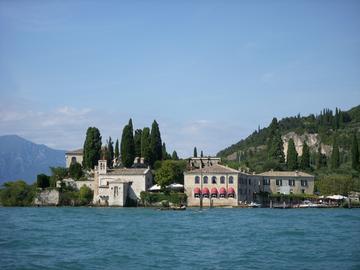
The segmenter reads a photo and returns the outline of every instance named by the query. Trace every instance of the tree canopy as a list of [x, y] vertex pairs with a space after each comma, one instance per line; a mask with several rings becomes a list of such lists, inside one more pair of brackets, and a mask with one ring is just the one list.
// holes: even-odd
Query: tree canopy
[[288, 170], [296, 170], [298, 167], [298, 155], [295, 147], [294, 140], [292, 139], [290, 139], [288, 143], [287, 158], [287, 162], [286, 162]]
[[132, 121], [130, 118], [129, 123], [130, 124], [125, 125], [125, 126], [123, 130], [121, 144], [121, 157], [122, 163], [125, 167], [130, 168], [133, 164], [135, 157], [135, 146], [134, 142], [133, 131]]
[[356, 132], [354, 132], [353, 135], [351, 148], [352, 162], [352, 168], [356, 170], [360, 169], [359, 164], [359, 149], [358, 142], [356, 134]]
[[87, 129], [86, 138], [84, 143], [83, 152], [83, 167], [86, 169], [93, 169], [96, 164], [97, 164], [101, 154], [101, 144], [102, 146], [100, 131], [95, 127], [90, 127]]
[[159, 160], [162, 160], [162, 142], [159, 128], [158, 123], [154, 120], [152, 124], [151, 132], [150, 137], [150, 143], [151, 155], [150, 164], [153, 168], [154, 163]]
[[301, 169], [306, 170], [308, 170], [310, 167], [310, 151], [308, 146], [305, 141], [302, 149], [302, 153], [300, 165]]

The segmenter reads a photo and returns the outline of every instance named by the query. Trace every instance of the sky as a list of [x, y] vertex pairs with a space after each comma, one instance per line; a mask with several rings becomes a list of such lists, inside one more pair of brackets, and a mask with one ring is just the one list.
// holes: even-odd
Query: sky
[[65, 150], [81, 148], [85, 138], [86, 129], [92, 125], [100, 129], [104, 144], [108, 137], [121, 138], [123, 126], [132, 118], [135, 129], [150, 126], [154, 119], [159, 123], [161, 134], [169, 152], [176, 150], [181, 157], [191, 156], [194, 146], [206, 155], [213, 155], [224, 148], [245, 138], [259, 127], [266, 127], [274, 116], [280, 118], [302, 114], [319, 113], [321, 109], [338, 107], [345, 110], [360, 104], [360, 1], [295, 1], [291, 0], [257, 1], [230, 1], [194, 0], [162, 1], [158, 0], [128, 1], [8, 1], [0, 0], [0, 135], [16, 134], [34, 142]]

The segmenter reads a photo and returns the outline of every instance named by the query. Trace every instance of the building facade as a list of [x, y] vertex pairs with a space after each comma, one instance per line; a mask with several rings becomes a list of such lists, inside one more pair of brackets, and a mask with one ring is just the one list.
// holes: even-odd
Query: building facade
[[66, 152], [65, 154], [66, 168], [69, 168], [71, 164], [76, 162], [82, 164], [83, 160], [83, 149], [76, 149], [78, 150], [74, 150]]
[[258, 174], [251, 174], [233, 169], [216, 163], [214, 165], [188, 171], [184, 173], [184, 187], [188, 200], [188, 206], [198, 206], [202, 203], [203, 206], [237, 206], [245, 203], [256, 202], [263, 202], [262, 196], [267, 193], [296, 194], [313, 194], [314, 190], [314, 176], [303, 172], [293, 171], [271, 171]]
[[287, 194], [285, 195], [294, 194], [314, 194], [314, 176], [300, 171], [269, 171], [256, 175], [260, 177], [260, 191], [265, 192], [272, 193]]
[[131, 199], [132, 201], [136, 201], [140, 200], [140, 194], [142, 191], [146, 191], [152, 186], [153, 178], [150, 168], [122, 168], [108, 169], [106, 160], [99, 160], [98, 166], [95, 166], [94, 173], [94, 204], [108, 206], [125, 206], [127, 199]]
[[238, 191], [239, 173], [238, 171], [225, 166], [220, 165], [216, 163], [214, 165], [189, 171], [184, 173], [184, 189], [187, 196], [187, 200], [188, 206], [200, 206], [201, 199], [203, 206], [238, 206]]

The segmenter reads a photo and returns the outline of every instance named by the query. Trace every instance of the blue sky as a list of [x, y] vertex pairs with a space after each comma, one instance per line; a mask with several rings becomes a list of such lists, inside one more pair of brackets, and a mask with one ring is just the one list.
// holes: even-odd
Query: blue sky
[[323, 107], [348, 109], [360, 104], [360, 1], [147, 1], [0, 1], [0, 134], [17, 134], [33, 141], [60, 149], [81, 148], [88, 125], [99, 127], [104, 139], [110, 136], [117, 138], [121, 136], [123, 126], [132, 116], [135, 128], [149, 127], [155, 118], [159, 123], [163, 138], [170, 152], [175, 149], [184, 157], [191, 154], [195, 145], [206, 154], [214, 154], [223, 148], [244, 138], [259, 126], [267, 126], [273, 116], [282, 117], [319, 112]]

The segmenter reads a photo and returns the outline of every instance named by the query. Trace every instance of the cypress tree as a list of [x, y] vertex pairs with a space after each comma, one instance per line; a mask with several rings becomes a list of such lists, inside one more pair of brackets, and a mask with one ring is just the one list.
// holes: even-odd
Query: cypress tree
[[201, 149], [200, 157], [204, 157], [203, 152]]
[[198, 148], [194, 147], [193, 156], [194, 157], [196, 158], [197, 156], [197, 149]]
[[353, 136], [351, 148], [352, 158], [352, 168], [356, 170], [359, 169], [359, 150], [357, 138], [356, 134], [354, 131]]
[[142, 131], [141, 129], [137, 129], [136, 128], [134, 137], [135, 151], [135, 155], [136, 157], [140, 157], [142, 156], [141, 153], [141, 143]]
[[101, 152], [101, 144], [102, 146], [100, 131], [95, 127], [90, 127], [87, 129], [86, 138], [84, 143], [83, 152], [83, 168], [86, 169], [93, 169], [94, 167], [97, 163], [100, 158]]
[[302, 149], [302, 153], [300, 165], [301, 169], [302, 169], [306, 170], [310, 168], [310, 151], [308, 146], [305, 141]]
[[290, 139], [288, 143], [287, 158], [287, 165], [288, 169], [293, 170], [297, 169], [298, 166], [297, 161], [298, 156], [293, 139]]
[[151, 159], [150, 139], [150, 129], [147, 127], [145, 127], [142, 132], [141, 141], [141, 157], [143, 157], [146, 163], [149, 163]]
[[151, 131], [150, 138], [150, 144], [151, 154], [150, 165], [153, 166], [156, 161], [161, 160], [162, 160], [162, 144], [160, 132], [158, 124], [154, 119], [154, 123], [153, 121]]
[[176, 151], [173, 151], [172, 156], [172, 160], [179, 160], [179, 158]]
[[281, 137], [280, 132], [276, 132], [272, 140], [271, 146], [269, 152], [269, 159], [271, 159], [276, 161], [280, 163], [284, 163], [285, 161], [283, 146], [283, 142]]
[[114, 154], [116, 159], [120, 158], [119, 157], [119, 153], [120, 155], [119, 150], [119, 142], [117, 138], [115, 145], [115, 150]]
[[331, 167], [332, 169], [336, 169], [339, 168], [340, 164], [340, 159], [339, 148], [336, 137], [334, 135], [333, 146], [333, 147], [331, 159]]
[[123, 165], [128, 168], [132, 166], [135, 158], [135, 148], [134, 141], [132, 124], [132, 120], [130, 118], [129, 123], [129, 124], [124, 127], [122, 135], [121, 146], [121, 150], [120, 148], [121, 154], [121, 160]]
[[108, 167], [111, 168], [112, 166], [113, 161], [114, 157], [114, 151], [113, 142], [110, 136], [109, 139], [107, 143], [107, 149], [106, 158]]
[[168, 156], [166, 148], [166, 146], [165, 141], [162, 145], [162, 156], [163, 160], [166, 160]]

